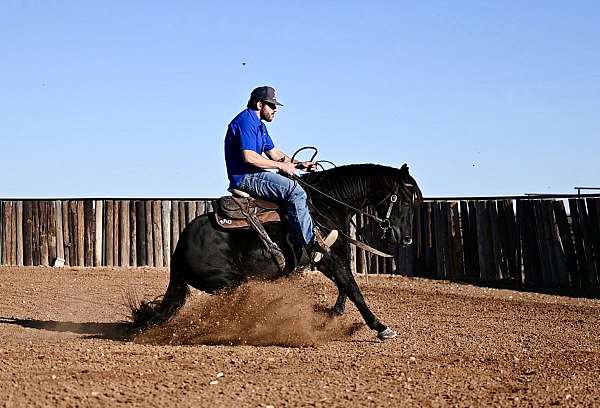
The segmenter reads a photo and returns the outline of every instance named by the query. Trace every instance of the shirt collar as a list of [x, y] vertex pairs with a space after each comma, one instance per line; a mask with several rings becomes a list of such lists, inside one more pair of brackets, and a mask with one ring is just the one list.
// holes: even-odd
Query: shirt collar
[[262, 122], [258, 116], [257, 117], [256, 111], [253, 110], [249, 108], [245, 109], [247, 110], [252, 119], [252, 121], [256, 123], [260, 126], [262, 123]]

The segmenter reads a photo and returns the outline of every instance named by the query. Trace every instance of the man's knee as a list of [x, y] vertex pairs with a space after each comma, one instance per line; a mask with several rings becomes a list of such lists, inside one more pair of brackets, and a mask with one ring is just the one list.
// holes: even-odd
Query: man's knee
[[303, 188], [296, 184], [293, 188], [290, 195], [290, 199], [293, 201], [297, 202], [301, 202], [305, 203], [307, 200], [307, 195]]

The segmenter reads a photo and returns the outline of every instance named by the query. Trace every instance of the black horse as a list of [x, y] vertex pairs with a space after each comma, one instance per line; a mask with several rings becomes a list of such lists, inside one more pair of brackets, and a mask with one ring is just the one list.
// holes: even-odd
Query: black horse
[[[387, 235], [388, 242], [395, 245], [408, 245], [412, 240], [412, 224], [414, 207], [420, 202], [422, 195], [415, 181], [410, 175], [406, 164], [399, 169], [375, 164], [356, 164], [305, 174], [297, 181], [303, 184], [309, 196], [314, 221], [324, 229], [339, 228], [342, 235], [319, 264], [317, 268], [337, 285], [338, 297], [332, 310], [333, 314], [343, 314], [347, 296], [355, 304], [369, 328], [376, 330], [381, 340], [396, 337], [396, 333], [378, 320], [368, 307], [350, 269], [350, 246], [345, 238], [349, 233], [349, 219], [356, 210], [371, 206], [377, 209], [376, 220], [383, 234]], [[256, 233], [252, 230], [224, 230], [216, 224], [211, 214], [204, 214], [193, 220], [182, 232], [171, 259], [170, 281], [166, 293], [161, 299], [150, 302], [143, 302], [132, 310], [133, 322], [136, 327], [142, 327], [168, 320], [183, 306], [189, 291], [188, 285], [209, 293], [238, 286], [249, 278], [269, 279], [274, 280], [284, 275], [264, 249]], [[281, 248], [289, 247], [285, 229], [281, 222], [264, 226], [270, 236]], [[298, 261], [295, 269], [308, 265], [308, 258], [305, 254]]]

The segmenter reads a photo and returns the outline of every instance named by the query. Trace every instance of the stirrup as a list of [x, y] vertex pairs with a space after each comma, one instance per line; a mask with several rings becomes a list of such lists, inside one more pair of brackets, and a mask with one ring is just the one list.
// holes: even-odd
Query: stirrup
[[338, 237], [338, 231], [334, 229], [329, 232], [326, 237], [323, 237], [319, 229], [316, 226], [313, 231], [314, 233], [314, 238], [313, 240], [323, 252], [327, 253], [330, 252], [330, 247], [334, 244]]
[[317, 263], [322, 260], [324, 254], [330, 252], [330, 248], [337, 239], [338, 235], [338, 230], [331, 230], [324, 239], [319, 229], [316, 226], [314, 229], [314, 238], [312, 243], [307, 247], [309, 254], [312, 263]]

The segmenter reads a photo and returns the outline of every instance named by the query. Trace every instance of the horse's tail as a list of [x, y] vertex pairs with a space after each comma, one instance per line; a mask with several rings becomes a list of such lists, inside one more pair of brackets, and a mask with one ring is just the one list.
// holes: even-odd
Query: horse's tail
[[165, 294], [150, 301], [133, 302], [129, 302], [132, 324], [135, 329], [144, 329], [152, 325], [159, 324], [168, 320], [174, 316], [181, 308], [185, 303], [189, 292], [189, 288], [181, 274], [181, 270], [178, 266], [177, 259], [179, 258], [173, 255], [170, 272], [170, 280]]

